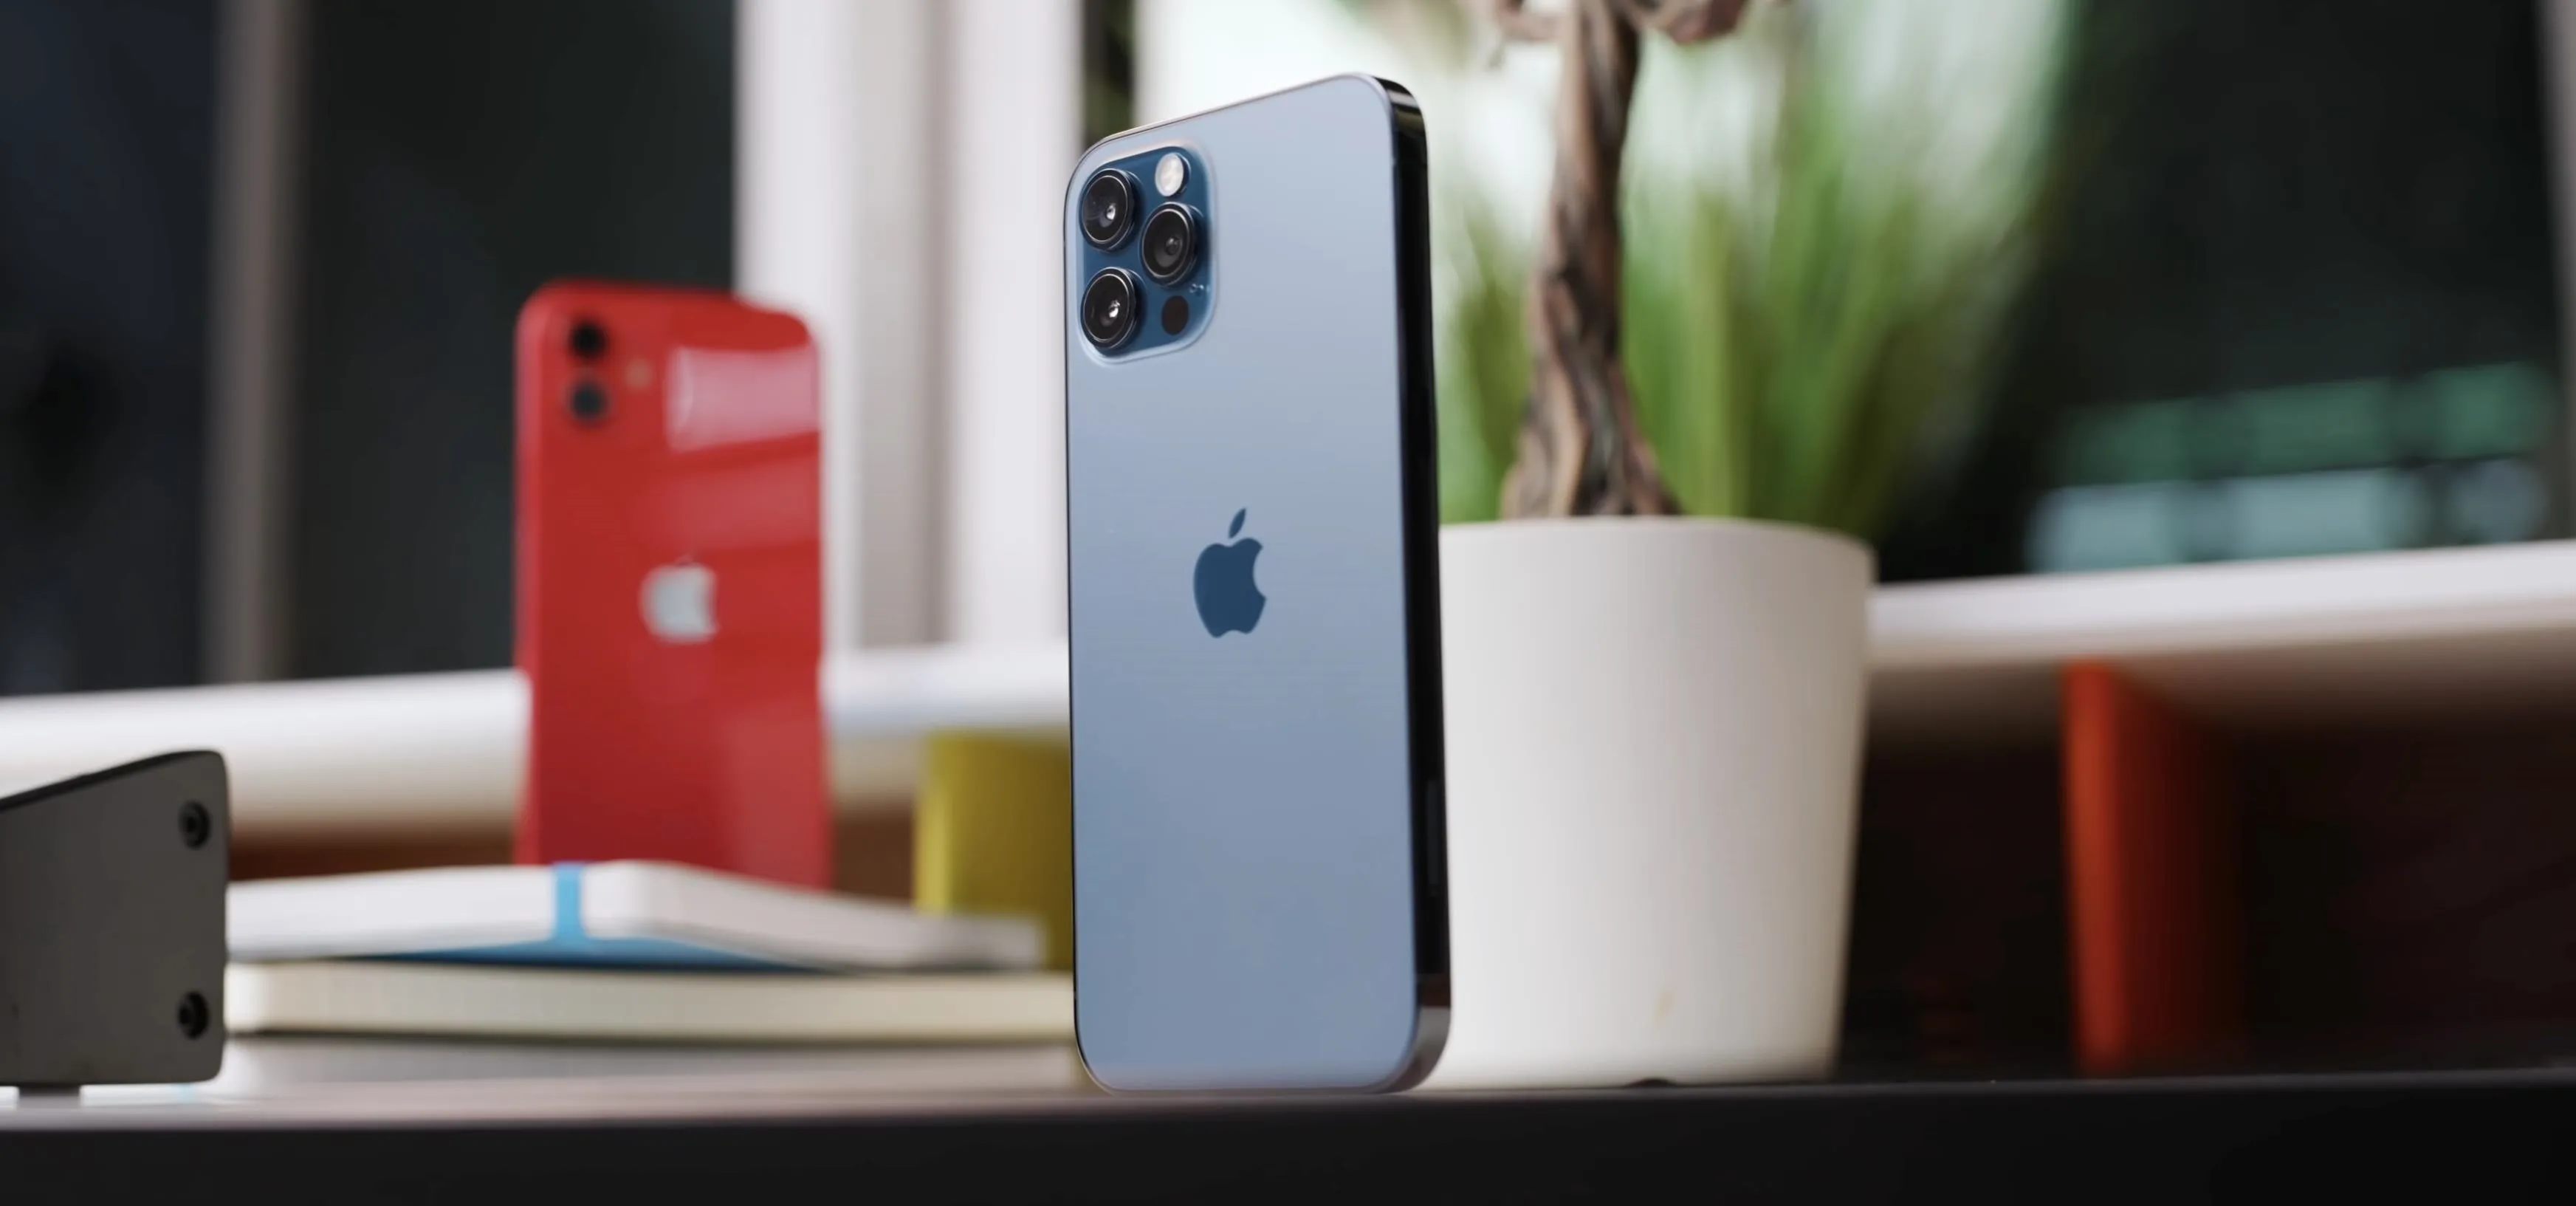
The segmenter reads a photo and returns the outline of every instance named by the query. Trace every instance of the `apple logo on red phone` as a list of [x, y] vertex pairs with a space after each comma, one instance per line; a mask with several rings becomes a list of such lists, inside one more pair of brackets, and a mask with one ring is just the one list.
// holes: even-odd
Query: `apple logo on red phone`
[[665, 642], [679, 644], [704, 643], [717, 633], [714, 571], [685, 557], [678, 561], [653, 568], [645, 577], [641, 593], [642, 612], [648, 631]]
[[[1246, 538], [1228, 543], [1211, 544], [1204, 549], [1197, 562], [1194, 577], [1194, 595], [1200, 618], [1212, 638], [1231, 632], [1252, 633], [1267, 602], [1254, 581], [1254, 563], [1263, 547], [1257, 539]], [[1228, 529], [1229, 540], [1241, 533], [1248, 511], [1239, 509]]]

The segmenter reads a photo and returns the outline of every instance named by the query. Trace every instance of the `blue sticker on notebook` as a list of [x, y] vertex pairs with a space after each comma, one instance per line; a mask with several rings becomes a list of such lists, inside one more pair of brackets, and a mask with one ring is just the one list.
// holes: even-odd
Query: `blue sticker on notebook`
[[682, 941], [653, 938], [601, 938], [588, 935], [582, 921], [582, 882], [587, 863], [554, 864], [554, 929], [548, 938], [538, 941], [423, 951], [374, 957], [394, 961], [642, 970], [812, 972], [810, 967]]

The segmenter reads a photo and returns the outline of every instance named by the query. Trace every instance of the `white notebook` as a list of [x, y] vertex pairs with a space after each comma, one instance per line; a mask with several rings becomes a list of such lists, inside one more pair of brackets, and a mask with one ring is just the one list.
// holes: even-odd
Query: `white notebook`
[[229, 944], [236, 962], [371, 957], [471, 963], [748, 970], [1031, 969], [1044, 961], [1044, 935], [1032, 919], [923, 914], [905, 905], [813, 891], [674, 864], [634, 861], [587, 864], [461, 867], [245, 882], [232, 885], [228, 899]]
[[857, 975], [619, 971], [333, 960], [231, 965], [226, 976], [225, 1023], [234, 1035], [317, 1034], [676, 1043], [1069, 1043], [1074, 1029], [1070, 977], [1052, 973]]
[[293, 1097], [340, 1091], [380, 1093], [391, 1089], [545, 1093], [548, 1086], [587, 1081], [610, 1093], [699, 1092], [728, 1089], [879, 1094], [1078, 1091], [1090, 1084], [1071, 1045], [1060, 1042], [973, 1045], [764, 1045], [541, 1043], [477, 1039], [429, 1039], [343, 1036], [255, 1035], [230, 1040], [220, 1076], [196, 1089], [207, 1098]]

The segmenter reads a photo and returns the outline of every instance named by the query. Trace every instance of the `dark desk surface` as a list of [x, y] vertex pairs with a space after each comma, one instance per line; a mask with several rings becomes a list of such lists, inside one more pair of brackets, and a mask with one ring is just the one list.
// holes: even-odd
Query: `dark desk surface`
[[510, 1095], [347, 1096], [230, 1107], [93, 1105], [0, 1111], [0, 1200], [43, 1188], [101, 1202], [256, 1201], [695, 1201], [1063, 1201], [1420, 1200], [2159, 1201], [2185, 1200], [2316, 1201], [2366, 1191], [2372, 1200], [2576, 1200], [2576, 1071], [2541, 1071], [2248, 1078], [1837, 1085], [1357, 1098], [865, 1097], [732, 1084], [682, 1092], [597, 1083]]

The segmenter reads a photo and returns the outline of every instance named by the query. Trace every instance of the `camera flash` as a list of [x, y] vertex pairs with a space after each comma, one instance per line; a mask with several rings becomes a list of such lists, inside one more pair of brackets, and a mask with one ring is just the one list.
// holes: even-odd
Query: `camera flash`
[[1159, 160], [1154, 176], [1156, 186], [1161, 195], [1168, 198], [1177, 194], [1186, 182], [1187, 172], [1186, 160], [1177, 153], [1168, 153]]

